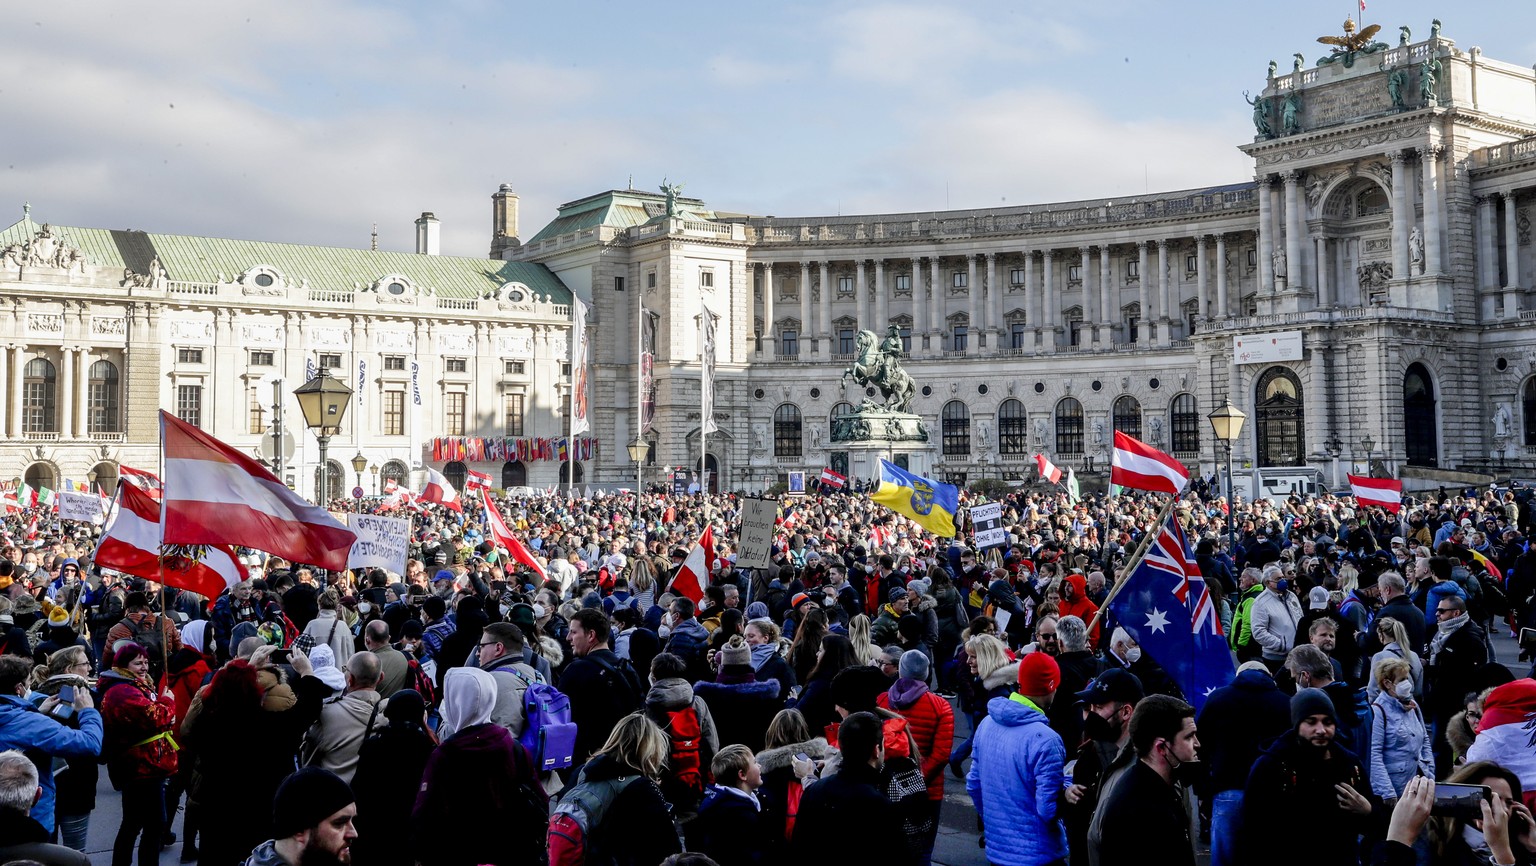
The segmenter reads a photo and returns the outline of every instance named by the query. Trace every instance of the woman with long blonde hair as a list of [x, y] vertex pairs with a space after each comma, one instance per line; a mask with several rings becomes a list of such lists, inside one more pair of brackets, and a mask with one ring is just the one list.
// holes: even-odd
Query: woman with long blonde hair
[[[959, 703], [961, 709], [970, 721], [972, 734], [987, 715], [987, 704], [992, 698], [1009, 695], [1017, 681], [1019, 662], [1010, 659], [1007, 646], [998, 637], [983, 632], [971, 636], [964, 645], [963, 651], [967, 667], [960, 675]], [[952, 771], [958, 778], [964, 778], [960, 765], [972, 752], [972, 738], [956, 744], [951, 754], [949, 763]]]
[[860, 613], [849, 620], [848, 637], [853, 646], [854, 653], [860, 664], [871, 665], [881, 649], [874, 645], [870, 636], [871, 623], [867, 615]]
[[[573, 785], [585, 782], [601, 782], [625, 779], [611, 806], [596, 827], [588, 828], [587, 843], [597, 841], [602, 848], [598, 862], [612, 862], [622, 866], [650, 866], [683, 849], [677, 833], [668, 831], [673, 825], [670, 809], [657, 783], [665, 767], [670, 751], [668, 736], [640, 710], [620, 719], [604, 744], [578, 772]], [[615, 840], [612, 845], [603, 845], [601, 840]]]

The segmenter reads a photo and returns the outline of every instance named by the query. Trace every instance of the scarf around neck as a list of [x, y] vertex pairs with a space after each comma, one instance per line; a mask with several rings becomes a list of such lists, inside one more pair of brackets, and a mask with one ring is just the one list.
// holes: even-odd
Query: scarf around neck
[[1457, 616], [1439, 623], [1437, 631], [1431, 642], [1430, 648], [1431, 663], [1435, 662], [1444, 645], [1453, 634], [1469, 623], [1470, 619], [1468, 612], [1464, 611]]

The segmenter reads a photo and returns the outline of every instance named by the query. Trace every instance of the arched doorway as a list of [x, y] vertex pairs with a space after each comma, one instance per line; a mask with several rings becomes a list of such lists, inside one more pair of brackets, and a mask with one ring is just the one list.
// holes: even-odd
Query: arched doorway
[[1292, 370], [1282, 367], [1271, 367], [1260, 376], [1255, 391], [1255, 430], [1259, 466], [1303, 466], [1305, 453], [1304, 422], [1301, 384]]
[[574, 461], [569, 461], [565, 463], [560, 472], [560, 479], [561, 483], [579, 484], [584, 482], [584, 472], [582, 463]]
[[511, 461], [503, 465], [501, 482], [503, 489], [526, 486], [527, 482], [527, 473], [526, 466], [519, 461]]
[[315, 470], [315, 489], [317, 493], [316, 504], [323, 506], [334, 500], [343, 498], [344, 494], [345, 476], [345, 471], [340, 463], [334, 460], [327, 460], [327, 467], [325, 483], [327, 493], [323, 495], [317, 495], [321, 488], [321, 473], [319, 465]]
[[452, 461], [445, 465], [442, 473], [456, 491], [463, 491], [467, 477], [467, 469], [464, 463], [460, 461]]
[[[709, 454], [705, 463], [708, 478], [707, 489], [709, 493], [718, 493], [720, 489], [719, 466], [717, 459], [714, 454]], [[696, 460], [694, 468], [695, 475], [699, 472], [700, 466]]]
[[46, 488], [51, 490], [56, 489], [58, 477], [56, 470], [50, 463], [38, 462], [30, 465], [26, 470], [23, 477], [25, 484], [35, 490]]
[[380, 474], [382, 486], [387, 487], [392, 480], [400, 487], [408, 487], [408, 468], [404, 462], [397, 460], [388, 460], [381, 468]]
[[1437, 466], [1438, 456], [1437, 417], [1434, 384], [1423, 364], [1416, 363], [1409, 366], [1404, 378], [1404, 401], [1403, 405], [1406, 459], [1409, 465], [1431, 467]]
[[111, 495], [116, 489], [119, 475], [117, 465], [110, 462], [104, 461], [94, 466], [93, 470], [96, 474], [94, 483], [98, 491]]

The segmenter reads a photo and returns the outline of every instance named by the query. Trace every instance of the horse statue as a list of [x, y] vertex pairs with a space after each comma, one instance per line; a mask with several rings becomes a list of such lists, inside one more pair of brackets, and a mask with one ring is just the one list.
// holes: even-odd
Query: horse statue
[[851, 377], [860, 386], [874, 386], [880, 390], [884, 404], [878, 406], [867, 400], [865, 408], [909, 414], [916, 391], [915, 381], [900, 367], [900, 335], [893, 325], [883, 346], [874, 331], [860, 330], [855, 341], [855, 358], [843, 374], [843, 381]]

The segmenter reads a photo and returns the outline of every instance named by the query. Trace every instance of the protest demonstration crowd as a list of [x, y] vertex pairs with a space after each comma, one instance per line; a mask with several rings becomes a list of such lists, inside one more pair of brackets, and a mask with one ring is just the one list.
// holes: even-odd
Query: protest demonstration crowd
[[[153, 866], [167, 845], [204, 866], [632, 864], [924, 864], [932, 859], [948, 773], [965, 784], [987, 862], [1008, 866], [1040, 864], [1526, 864], [1536, 859], [1536, 682], [1499, 663], [1494, 644], [1534, 624], [1536, 506], [1527, 489], [1442, 491], [1383, 507], [1335, 494], [1228, 504], [1210, 479], [1085, 497], [1043, 483], [984, 501], [944, 488], [889, 466], [872, 495], [822, 487], [777, 502], [763, 566], [744, 566], [743, 495], [552, 490], [513, 498], [453, 489], [434, 472], [425, 490], [367, 504], [408, 524], [409, 544], [400, 567], [342, 567], [334, 553], [338, 523], [214, 441], [166, 423], [164, 478], [133, 472], [104, 528], [60, 520], [26, 503], [7, 518], [0, 586], [0, 863], [82, 864], [103, 767], [122, 804], [111, 864]], [[269, 536], [228, 549], [238, 573], [219, 572], [216, 545], [180, 522], [205, 512], [206, 532], [250, 524], [229, 495], [197, 492], [198, 484], [260, 493]], [[130, 495], [160, 503], [162, 550], [137, 567], [120, 551]], [[991, 503], [1000, 517], [983, 527], [972, 516]]]

